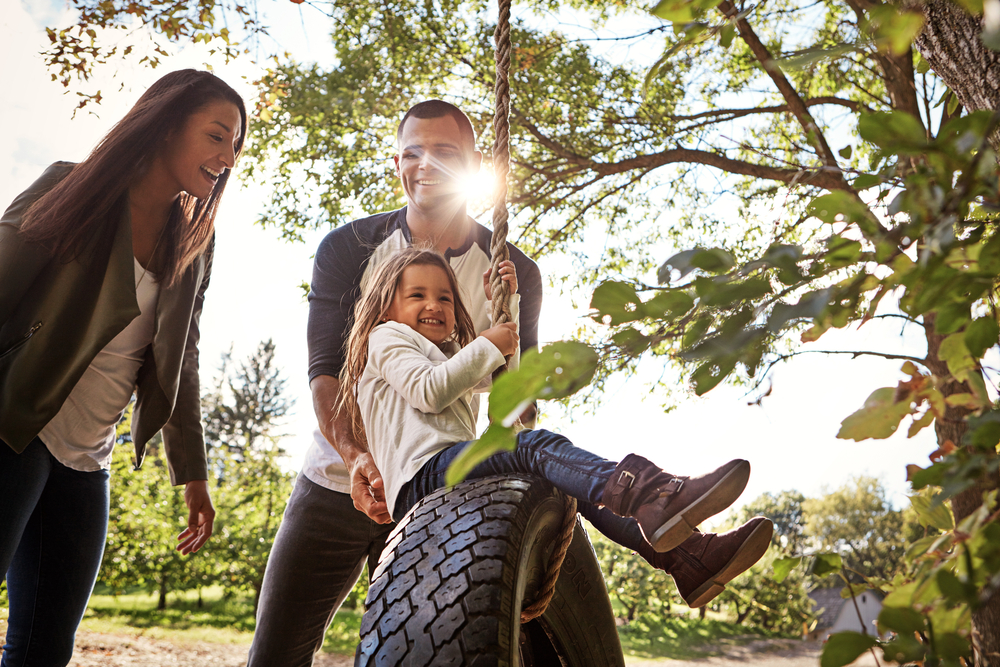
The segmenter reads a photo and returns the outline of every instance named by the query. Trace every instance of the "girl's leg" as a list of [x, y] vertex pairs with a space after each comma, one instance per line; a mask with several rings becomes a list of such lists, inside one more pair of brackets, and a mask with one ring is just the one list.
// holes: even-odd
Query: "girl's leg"
[[[600, 502], [602, 492], [617, 464], [575, 446], [564, 436], [544, 430], [526, 430], [519, 434], [517, 448], [513, 451], [498, 452], [476, 466], [469, 475], [468, 479], [511, 473], [533, 474], [546, 479], [564, 493], [584, 502], [595, 504]], [[431, 458], [401, 492], [393, 516], [397, 521], [420, 499], [445, 485], [445, 475], [450, 464], [469, 443], [458, 443], [447, 448]]]
[[24, 530], [7, 573], [7, 580], [10, 611], [2, 667], [19, 667], [27, 665], [65, 666], [72, 656], [76, 630], [81, 620], [97, 577], [106, 539], [109, 503], [109, 475], [107, 471], [81, 472], [65, 467], [50, 456], [50, 470], [46, 484]]

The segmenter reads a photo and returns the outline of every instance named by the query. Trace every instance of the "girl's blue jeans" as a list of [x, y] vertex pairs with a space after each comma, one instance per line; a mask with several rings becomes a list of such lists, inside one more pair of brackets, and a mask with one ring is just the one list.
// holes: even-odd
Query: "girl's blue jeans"
[[[603, 489], [617, 464], [575, 446], [565, 436], [544, 430], [526, 430], [519, 433], [516, 450], [498, 452], [476, 466], [469, 475], [469, 479], [512, 473], [532, 474], [546, 479], [562, 492], [575, 498], [582, 504], [593, 505], [600, 503]], [[397, 521], [422, 498], [445, 485], [445, 474], [450, 464], [471, 442], [462, 442], [447, 447], [430, 459], [400, 492], [392, 517]]]
[[10, 606], [5, 645], [0, 667], [18, 667], [27, 666], [62, 667], [68, 664], [73, 652], [76, 630], [82, 618], [97, 577], [106, 539], [109, 507], [109, 475], [107, 471], [87, 472], [75, 471], [58, 462], [36, 437], [20, 455], [0, 440], [0, 574], [5, 572]]
[[[518, 435], [518, 444], [516, 450], [496, 453], [475, 467], [469, 475], [469, 479], [512, 473], [525, 473], [539, 476], [549, 481], [561, 491], [577, 499], [579, 512], [609, 539], [633, 551], [645, 551], [648, 545], [635, 519], [621, 517], [600, 506], [603, 489], [617, 464], [575, 446], [564, 436], [544, 430], [525, 430]], [[401, 490], [393, 512], [393, 520], [398, 521], [422, 498], [445, 485], [445, 474], [450, 464], [471, 442], [461, 442], [447, 447], [431, 458]]]

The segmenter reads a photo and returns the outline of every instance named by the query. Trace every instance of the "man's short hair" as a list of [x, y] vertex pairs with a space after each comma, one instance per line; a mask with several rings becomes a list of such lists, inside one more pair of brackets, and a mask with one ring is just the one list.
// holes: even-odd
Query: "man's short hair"
[[410, 118], [429, 119], [450, 116], [457, 122], [462, 139], [467, 140], [469, 150], [474, 152], [476, 144], [475, 131], [469, 118], [463, 111], [453, 104], [437, 99], [422, 101], [410, 108], [403, 117], [397, 128], [397, 144], [399, 143], [406, 121]]

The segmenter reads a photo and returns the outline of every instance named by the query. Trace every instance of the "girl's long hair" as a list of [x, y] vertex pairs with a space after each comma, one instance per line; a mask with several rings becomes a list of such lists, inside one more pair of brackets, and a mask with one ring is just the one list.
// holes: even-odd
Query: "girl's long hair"
[[[154, 83], [83, 161], [27, 210], [20, 231], [29, 240], [43, 245], [62, 261], [69, 261], [79, 256], [88, 244], [95, 241], [102, 247], [110, 249], [121, 215], [128, 206], [127, 193], [142, 177], [167, 136], [182, 130], [190, 116], [212, 102], [227, 101], [238, 107], [241, 119], [235, 155], [240, 156], [247, 128], [247, 115], [242, 98], [228, 85], [210, 72], [187, 69], [167, 74]], [[174, 204], [151, 266], [164, 286], [173, 285], [195, 258], [205, 251], [213, 236], [216, 211], [230, 174], [228, 168], [217, 180], [211, 195], [203, 200], [182, 192]]]
[[359, 444], [367, 443], [357, 399], [357, 386], [367, 365], [369, 340], [372, 330], [384, 320], [384, 315], [391, 306], [403, 272], [407, 267], [415, 265], [427, 265], [439, 267], [446, 273], [454, 296], [456, 327], [451, 339], [463, 347], [467, 345], [477, 336], [470, 314], [462, 302], [460, 287], [454, 272], [445, 257], [435, 251], [427, 249], [407, 248], [389, 257], [373, 271], [355, 307], [354, 320], [346, 345], [345, 362], [340, 375], [340, 392], [337, 404], [337, 416], [349, 419], [352, 435]]

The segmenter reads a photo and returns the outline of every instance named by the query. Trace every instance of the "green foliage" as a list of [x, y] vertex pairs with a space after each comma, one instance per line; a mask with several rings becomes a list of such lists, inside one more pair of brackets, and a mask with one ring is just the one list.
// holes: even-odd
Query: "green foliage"
[[[233, 370], [226, 354], [214, 389], [202, 397], [209, 451], [210, 487], [216, 512], [213, 536], [198, 553], [183, 557], [175, 550], [176, 536], [186, 524], [187, 514], [182, 487], [171, 488], [158, 436], [148, 446], [144, 468], [134, 471], [128, 447], [118, 447], [113, 459], [109, 535], [99, 581], [117, 593], [136, 587], [159, 593], [158, 609], [165, 610], [168, 594], [222, 583], [228, 594], [251, 592], [256, 606], [268, 555], [295, 476], [281, 470], [279, 462], [284, 453], [277, 444], [277, 426], [292, 404], [282, 396], [284, 381], [274, 363], [274, 345], [268, 340]], [[120, 444], [128, 440], [131, 409], [118, 426]]]
[[490, 394], [489, 413], [493, 422], [481, 437], [458, 455], [449, 468], [446, 477], [448, 485], [458, 483], [480, 462], [496, 452], [515, 449], [518, 418], [535, 400], [564, 398], [571, 395], [590, 382], [597, 364], [597, 354], [588, 346], [580, 342], [564, 341], [549, 344], [542, 348], [529, 350], [521, 359], [519, 369], [502, 374], [496, 381]]
[[663, 618], [670, 616], [673, 600], [683, 604], [676, 592], [669, 576], [661, 571], [656, 570], [640, 556], [614, 543], [592, 529], [590, 535], [607, 588], [618, 613], [626, 624], [648, 617]]
[[230, 371], [230, 356], [225, 354], [215, 390], [203, 397], [203, 409], [206, 414], [206, 438], [210, 446], [210, 465], [215, 476], [213, 493], [218, 515], [213, 543], [221, 547], [218, 574], [220, 583], [231, 593], [252, 593], [256, 602], [260, 593], [267, 561], [294, 479], [294, 473], [284, 472], [279, 463], [284, 454], [277, 441], [279, 434], [275, 431], [292, 404], [281, 395], [285, 382], [274, 362], [274, 344], [270, 340], [259, 344], [257, 350], [235, 368]]
[[804, 531], [816, 548], [830, 553], [826, 556], [818, 556], [812, 573], [821, 577], [829, 573], [837, 573], [844, 568], [857, 573], [851, 580], [860, 581], [862, 576], [890, 579], [900, 567], [904, 551], [903, 530], [904, 521], [902, 512], [892, 508], [886, 497], [886, 490], [877, 479], [862, 476], [854, 478], [851, 482], [820, 497], [803, 501]]

